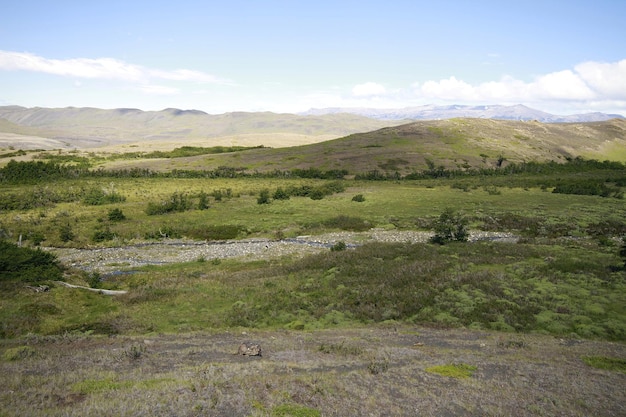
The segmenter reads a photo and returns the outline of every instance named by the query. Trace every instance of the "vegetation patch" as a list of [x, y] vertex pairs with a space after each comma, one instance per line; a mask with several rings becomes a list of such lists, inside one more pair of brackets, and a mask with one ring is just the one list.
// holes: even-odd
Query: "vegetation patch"
[[19, 347], [9, 348], [4, 352], [2, 357], [6, 361], [16, 361], [25, 359], [33, 357], [36, 355], [36, 351], [32, 347], [28, 346], [17, 346]]
[[595, 368], [613, 371], [622, 373], [626, 374], [626, 359], [615, 358], [602, 356], [587, 356], [582, 358], [586, 364]]
[[424, 370], [427, 372], [432, 373], [448, 377], [462, 379], [471, 377], [477, 369], [476, 366], [460, 363], [454, 363], [456, 364], [441, 365], [437, 366], [429, 367]]

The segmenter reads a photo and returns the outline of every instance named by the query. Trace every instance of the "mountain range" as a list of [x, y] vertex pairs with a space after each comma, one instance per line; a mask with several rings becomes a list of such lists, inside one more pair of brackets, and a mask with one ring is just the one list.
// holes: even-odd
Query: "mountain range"
[[460, 118], [519, 121], [536, 121], [546, 123], [567, 122], [572, 123], [605, 121], [611, 119], [626, 120], [622, 116], [599, 113], [565, 116], [556, 116], [521, 105], [509, 106], [426, 106], [397, 109], [340, 108], [312, 109], [302, 114], [259, 112], [235, 112], [213, 115], [197, 110], [166, 109], [159, 111], [145, 111], [129, 108], [108, 109], [68, 107], [64, 108], [28, 108], [17, 106], [0, 106], [0, 148], [27, 149], [91, 149], [98, 148], [118, 152], [130, 147], [146, 151], [171, 149], [182, 146], [261, 146], [279, 148], [319, 143], [357, 133], [370, 132], [415, 121], [456, 119]]
[[625, 118], [618, 114], [609, 114], [596, 112], [561, 116], [534, 109], [519, 104], [510, 106], [498, 105], [483, 105], [479, 106], [457, 105], [448, 105], [444, 106], [432, 105], [394, 109], [354, 108], [331, 108], [311, 109], [301, 114], [309, 116], [317, 116], [342, 113], [354, 114], [380, 120], [435, 120], [455, 118], [475, 118], [529, 121], [534, 120], [546, 123], [560, 123], [583, 122], [602, 121], [614, 118]]

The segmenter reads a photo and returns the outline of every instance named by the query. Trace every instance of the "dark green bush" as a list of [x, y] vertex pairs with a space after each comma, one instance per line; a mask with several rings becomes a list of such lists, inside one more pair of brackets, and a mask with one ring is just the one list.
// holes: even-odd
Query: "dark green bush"
[[281, 187], [278, 187], [274, 193], [272, 197], [275, 200], [288, 200], [290, 197], [288, 192]]
[[175, 192], [166, 200], [159, 203], [150, 202], [146, 210], [146, 214], [151, 215], [158, 215], [170, 213], [175, 212], [183, 212], [190, 209], [192, 206], [191, 200], [189, 198], [186, 194], [182, 193]]
[[37, 249], [24, 248], [5, 241], [0, 241], [0, 280], [18, 280], [28, 282], [33, 282], [49, 280], [62, 280], [62, 270], [54, 254]]
[[346, 242], [340, 241], [331, 246], [330, 250], [334, 252], [347, 250], [346, 249], [347, 247], [345, 243]]
[[114, 208], [114, 209], [109, 210], [107, 216], [109, 220], [114, 222], [118, 221], [122, 221], [126, 219], [126, 217], [123, 213], [122, 210], [118, 208]]
[[59, 228], [59, 237], [62, 242], [68, 242], [73, 240], [75, 236], [71, 226], [69, 223], [65, 223], [67, 224], [62, 224]]
[[209, 204], [208, 195], [203, 191], [199, 193], [198, 202], [198, 206], [197, 206], [199, 210], [205, 210], [209, 208]]
[[260, 204], [269, 204], [270, 202], [270, 194], [268, 189], [262, 189], [260, 193], [258, 198], [257, 199], [257, 203]]
[[434, 228], [435, 235], [430, 240], [432, 243], [443, 244], [454, 241], [463, 242], [467, 241], [469, 237], [469, 233], [466, 228], [468, 221], [466, 218], [451, 209], [446, 209], [435, 223]]
[[364, 202], [365, 200], [364, 196], [361, 194], [356, 194], [352, 199], [352, 201], [359, 202]]
[[97, 230], [95, 230], [92, 236], [92, 241], [97, 243], [98, 242], [102, 242], [111, 240], [115, 238], [115, 234], [111, 231], [109, 227], [105, 227], [105, 228]]

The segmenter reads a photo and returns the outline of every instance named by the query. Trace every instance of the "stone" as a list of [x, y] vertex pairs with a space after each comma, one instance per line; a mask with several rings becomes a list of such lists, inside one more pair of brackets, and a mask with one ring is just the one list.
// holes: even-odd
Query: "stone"
[[238, 349], [238, 353], [239, 355], [248, 356], [262, 356], [262, 353], [261, 348], [259, 344], [255, 344], [246, 342], [240, 345]]

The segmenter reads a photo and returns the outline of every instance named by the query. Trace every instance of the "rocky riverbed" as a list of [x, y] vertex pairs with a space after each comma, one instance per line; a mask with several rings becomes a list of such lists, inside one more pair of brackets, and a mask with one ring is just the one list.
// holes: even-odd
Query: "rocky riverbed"
[[[59, 260], [67, 265], [81, 269], [106, 274], [118, 273], [142, 266], [194, 261], [202, 259], [209, 261], [217, 259], [238, 258], [253, 260], [279, 258], [285, 256], [301, 256], [327, 250], [338, 242], [344, 242], [349, 249], [370, 242], [390, 242], [411, 243], [426, 242], [433, 234], [429, 232], [374, 229], [366, 232], [338, 232], [312, 236], [301, 236], [279, 240], [274, 240], [261, 238], [223, 241], [200, 241], [169, 239], [153, 242], [141, 242], [118, 247], [87, 249], [65, 248], [46, 248], [58, 256]], [[487, 240], [514, 243], [518, 240], [513, 234], [476, 231], [470, 234], [470, 241]]]

